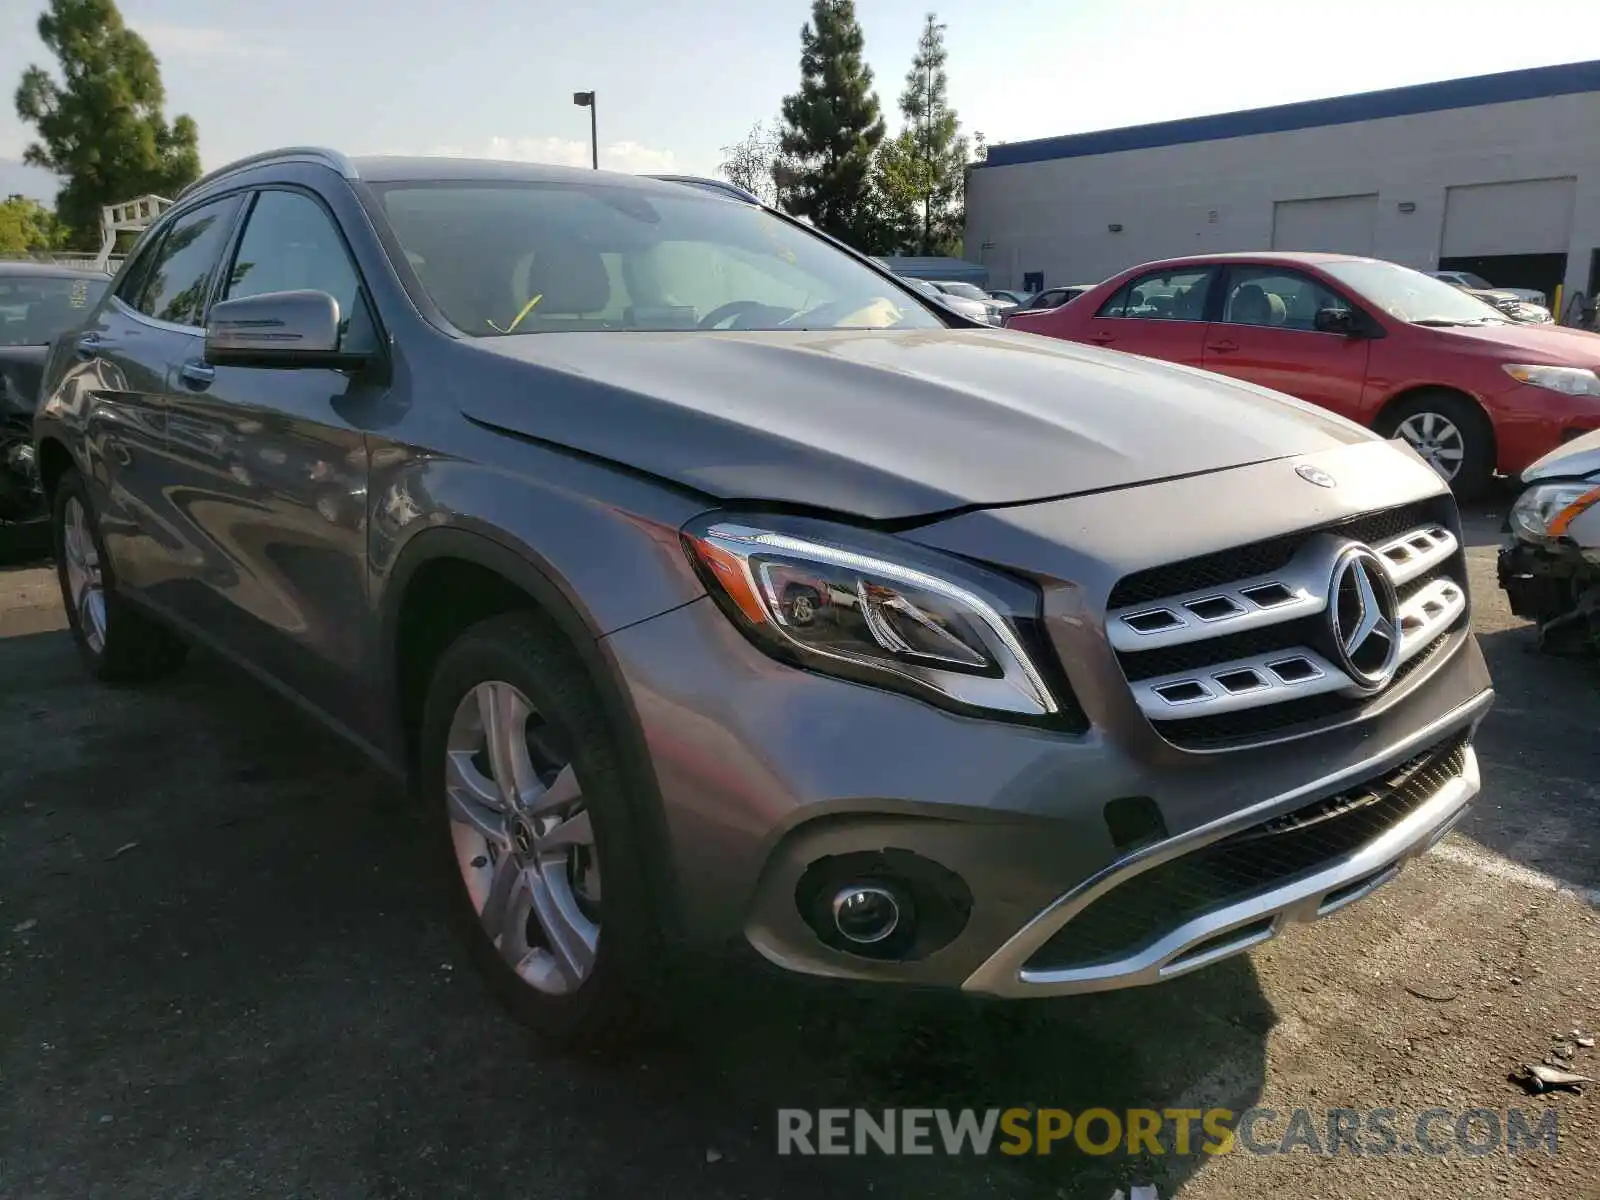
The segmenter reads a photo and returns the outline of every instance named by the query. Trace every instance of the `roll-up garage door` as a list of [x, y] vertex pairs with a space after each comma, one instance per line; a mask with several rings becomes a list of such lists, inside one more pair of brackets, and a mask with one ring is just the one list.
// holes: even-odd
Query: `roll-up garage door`
[[1566, 252], [1569, 246], [1576, 182], [1571, 177], [1455, 187], [1448, 188], [1441, 258], [1453, 258]]
[[1280, 250], [1320, 251], [1367, 255], [1373, 253], [1375, 220], [1378, 198], [1376, 194], [1357, 195], [1276, 202], [1274, 206], [1272, 248]]

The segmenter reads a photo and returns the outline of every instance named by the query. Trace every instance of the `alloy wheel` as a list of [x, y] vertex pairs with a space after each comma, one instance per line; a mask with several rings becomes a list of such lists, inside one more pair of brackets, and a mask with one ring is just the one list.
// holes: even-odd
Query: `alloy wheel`
[[1466, 451], [1465, 437], [1459, 427], [1447, 417], [1437, 412], [1426, 411], [1413, 414], [1401, 422], [1396, 431], [1405, 440], [1447, 481], [1452, 481], [1461, 470]]
[[550, 995], [576, 991], [594, 970], [600, 933], [600, 876], [593, 829], [576, 772], [557, 734], [521, 691], [505, 681], [480, 682], [461, 699], [451, 723], [446, 750], [446, 801], [457, 865], [484, 932], [513, 971], [528, 985]]
[[77, 616], [82, 634], [91, 651], [100, 654], [105, 646], [107, 620], [103, 576], [97, 549], [84, 507], [75, 495], [66, 500], [63, 517], [63, 544], [70, 603]]

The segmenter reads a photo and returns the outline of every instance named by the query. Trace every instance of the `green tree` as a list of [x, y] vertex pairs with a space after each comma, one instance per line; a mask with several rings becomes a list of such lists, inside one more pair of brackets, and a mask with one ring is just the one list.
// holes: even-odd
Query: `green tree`
[[958, 252], [964, 219], [965, 175], [970, 153], [956, 113], [949, 105], [944, 26], [929, 12], [899, 104], [906, 123], [898, 136], [885, 146], [877, 174], [886, 209], [899, 241], [921, 254]]
[[38, 65], [26, 68], [14, 99], [18, 117], [36, 127], [39, 140], [25, 148], [25, 162], [48, 169], [64, 179], [55, 210], [73, 244], [86, 248], [98, 247], [100, 208], [150, 192], [171, 197], [200, 174], [197, 126], [190, 116], [180, 115], [169, 124], [163, 113], [165, 96], [157, 61], [146, 42], [126, 26], [113, 0], [52, 0], [37, 22], [38, 36], [57, 58], [60, 80]]
[[783, 121], [774, 171], [779, 204], [789, 213], [804, 218], [822, 230], [867, 253], [879, 250], [879, 224], [871, 186], [873, 157], [886, 132], [870, 69], [863, 60], [864, 37], [851, 0], [813, 0], [811, 21], [801, 31], [801, 83], [798, 91], [782, 100]]
[[0, 204], [0, 254], [25, 254], [31, 251], [46, 250], [57, 245], [57, 230], [54, 218], [50, 211], [36, 201], [14, 193]]

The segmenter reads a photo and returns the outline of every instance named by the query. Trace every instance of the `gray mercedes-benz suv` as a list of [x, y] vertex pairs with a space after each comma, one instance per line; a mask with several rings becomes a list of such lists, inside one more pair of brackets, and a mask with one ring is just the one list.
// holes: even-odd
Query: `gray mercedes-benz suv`
[[1284, 396], [1199, 371], [984, 327], [928, 303], [874, 264], [774, 211], [678, 182], [505, 163], [360, 159], [300, 148], [249, 158], [193, 185], [144, 237], [84, 327], [54, 347], [34, 432], [73, 633], [91, 669], [106, 681], [153, 678], [203, 642], [293, 698], [417, 789], [471, 950], [521, 1017], [562, 1042], [610, 1036], [673, 948], [745, 945], [790, 971], [1023, 998], [1151, 983], [1201, 966], [1360, 899], [1448, 830], [1480, 786], [1470, 739], [1493, 694], [1471, 633], [1458, 514], [1438, 476], [1409, 450]]

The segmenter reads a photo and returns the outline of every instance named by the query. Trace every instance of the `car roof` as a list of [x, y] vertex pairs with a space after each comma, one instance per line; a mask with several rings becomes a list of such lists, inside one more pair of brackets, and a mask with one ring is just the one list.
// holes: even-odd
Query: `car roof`
[[710, 177], [670, 174], [660, 174], [647, 176], [654, 179], [687, 185], [735, 198], [751, 204], [760, 205], [760, 199], [748, 190], [728, 181]]
[[1259, 251], [1221, 252], [1155, 260], [1141, 264], [1128, 270], [1142, 270], [1205, 265], [1216, 262], [1278, 263], [1286, 265], [1316, 265], [1341, 262], [1367, 262], [1380, 261], [1370, 257], [1328, 252], [1276, 251]]
[[67, 264], [44, 263], [33, 261], [16, 261], [0, 260], [0, 277], [19, 277], [108, 280], [112, 277], [108, 272], [91, 267], [84, 267]]
[[409, 182], [462, 182], [601, 183], [681, 196], [684, 190], [681, 182], [660, 180], [649, 176], [539, 163], [433, 156], [363, 156], [350, 160], [362, 182], [381, 184]]
[[239, 173], [289, 164], [313, 163], [334, 170], [349, 181], [385, 185], [409, 182], [560, 183], [597, 183], [655, 194], [683, 196], [685, 184], [697, 185], [703, 193], [714, 188], [723, 195], [745, 197], [743, 190], [718, 180], [684, 176], [658, 177], [531, 162], [439, 156], [374, 155], [351, 157], [326, 147], [296, 146], [263, 151], [226, 164], [187, 186], [179, 193], [178, 202], [211, 191]]

